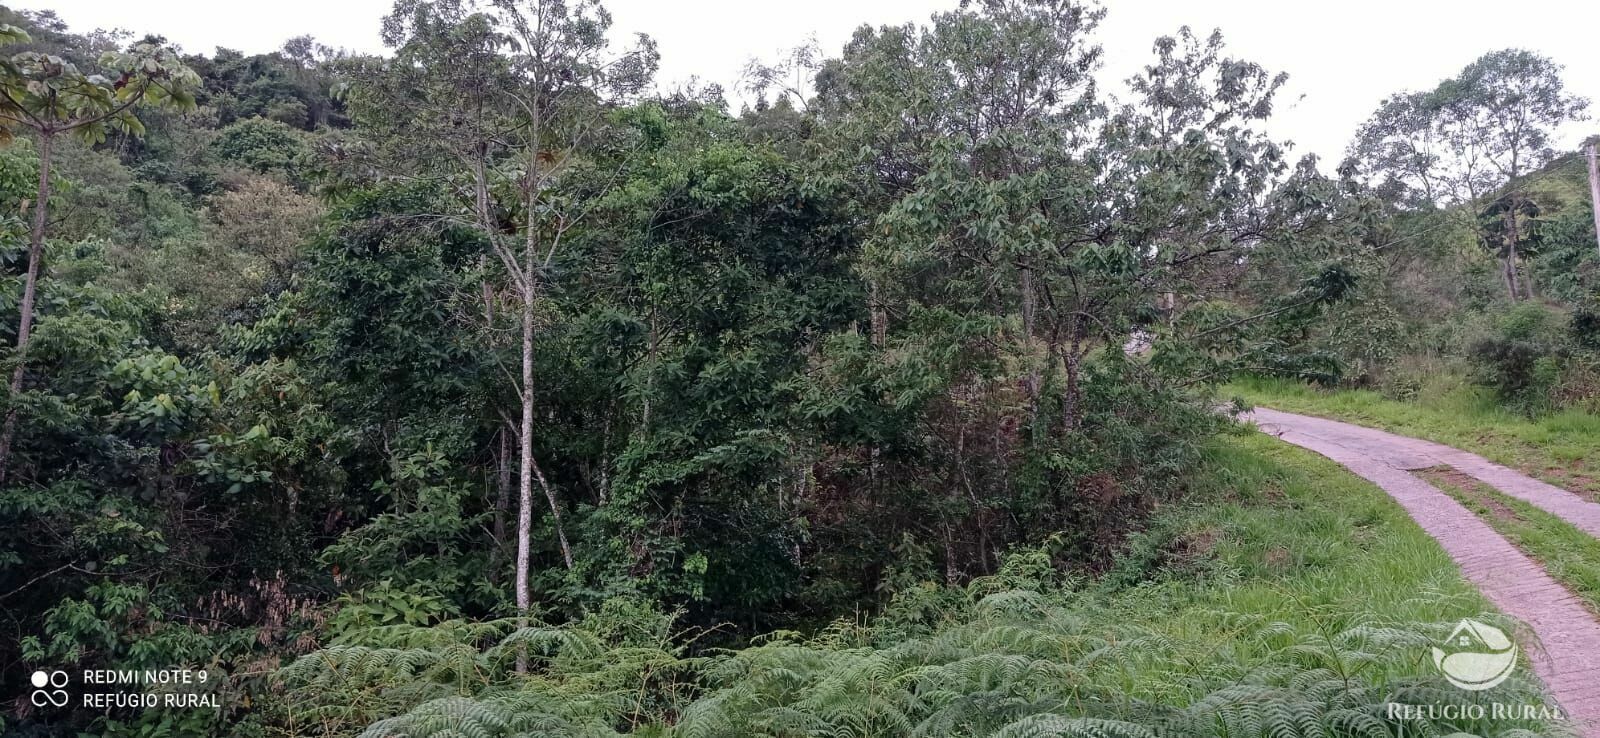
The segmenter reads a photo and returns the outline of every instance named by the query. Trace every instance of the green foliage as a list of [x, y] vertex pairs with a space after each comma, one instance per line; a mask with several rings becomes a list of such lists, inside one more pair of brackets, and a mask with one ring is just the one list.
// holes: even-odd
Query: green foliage
[[[0, 594], [19, 637], [0, 645], [0, 660], [97, 668], [185, 664], [219, 668], [227, 708], [202, 714], [76, 710], [23, 716], [19, 730], [134, 735], [1373, 735], [1402, 733], [1376, 707], [1395, 696], [1450, 700], [1406, 650], [1436, 633], [1426, 622], [1482, 609], [1436, 551], [1370, 490], [1323, 472], [1314, 486], [1277, 466], [1266, 445], [1218, 448], [1214, 385], [1241, 369], [1333, 382], [1381, 383], [1395, 358], [1416, 345], [1461, 346], [1485, 319], [1431, 334], [1410, 319], [1491, 304], [1490, 256], [1462, 233], [1499, 235], [1539, 251], [1554, 296], [1588, 300], [1571, 212], [1530, 185], [1496, 212], [1539, 225], [1505, 233], [1292, 162], [1265, 130], [1283, 78], [1186, 29], [1159, 40], [1125, 103], [1100, 96], [1099, 5], [1053, 0], [964, 3], [924, 24], [861, 30], [835, 59], [804, 51], [757, 85], [795, 87], [735, 118], [712, 87], [653, 97], [654, 45], [608, 57], [609, 15], [596, 3], [401, 1], [383, 25], [392, 56], [346, 57], [301, 36], [276, 53], [185, 55], [116, 34], [71, 35], [51, 14], [0, 11], [0, 37], [23, 51], [0, 65], [1, 117], [20, 137], [0, 155], [0, 339], [37, 317], [18, 389], [3, 398], [21, 424], [0, 492]], [[1484, 364], [1519, 398], [1581, 394], [1594, 310], [1540, 313], [1528, 307], [1496, 325]], [[1477, 66], [1470, 100], [1488, 101], [1518, 58]], [[48, 217], [28, 273], [23, 220], [48, 205]], [[52, 165], [53, 198], [36, 204], [41, 155]], [[1518, 725], [1404, 726], [1409, 735]], [[1459, 257], [1415, 292], [1415, 273]], [[1375, 592], [1377, 614], [1358, 616], [1355, 600]]]
[[1541, 305], [1519, 305], [1501, 317], [1493, 327], [1492, 332], [1474, 342], [1470, 348], [1470, 356], [1481, 373], [1485, 384], [1493, 389], [1503, 401], [1528, 413], [1533, 414], [1549, 411], [1563, 351], [1564, 328], [1559, 314]]
[[[692, 687], [682, 680], [692, 664], [675, 640], [670, 617], [636, 605], [616, 600], [568, 627], [519, 624], [511, 619], [478, 623], [453, 620], [426, 629], [403, 624], [349, 631], [341, 644], [302, 658], [283, 668], [275, 677], [288, 689], [284, 727], [315, 726], [327, 734], [380, 735], [486, 731], [491, 734], [536, 732], [551, 735], [616, 734], [610, 726], [642, 721], [648, 715], [673, 704]], [[533, 668], [525, 675], [514, 675], [513, 665], [523, 655]]]
[[[0, 87], [5, 93], [0, 104], [0, 131], [4, 131], [7, 142], [18, 127], [31, 128], [46, 136], [65, 131], [91, 143], [104, 143], [109, 130], [138, 134], [145, 129], [133, 111], [133, 104], [142, 100], [157, 105], [169, 104], [181, 108], [194, 108], [194, 90], [201, 84], [198, 76], [179, 61], [171, 51], [153, 43], [140, 42], [125, 52], [106, 52], [99, 60], [99, 65], [109, 76], [83, 73], [74, 62], [59, 56], [31, 51], [22, 52], [0, 62]], [[11, 44], [30, 40], [28, 34], [12, 25], [0, 26], [0, 42]]]
[[[1336, 630], [1311, 630], [1224, 613], [1255, 658], [1227, 665], [1231, 677], [1172, 674], [1164, 684], [1156, 666], [1181, 662], [1189, 645], [1159, 632], [1100, 624], [1089, 613], [1090, 604], [1076, 596], [1006, 589], [997, 580], [981, 580], [934, 618], [938, 625], [922, 635], [880, 643], [893, 626], [861, 628], [843, 624], [813, 640], [779, 633], [757, 645], [715, 657], [687, 659], [661, 644], [635, 645], [600, 640], [582, 624], [562, 630], [495, 623], [449, 624], [425, 631], [397, 628], [370, 631], [369, 640], [397, 645], [334, 647], [300, 660], [279, 673], [296, 702], [295, 725], [317, 725], [332, 734], [353, 734], [366, 716], [401, 707], [402, 715], [374, 721], [358, 735], [653, 735], [698, 736], [791, 735], [1227, 735], [1231, 736], [1440, 735], [1463, 731], [1487, 736], [1541, 727], [1467, 718], [1399, 721], [1387, 716], [1389, 702], [1463, 706], [1477, 701], [1434, 676], [1400, 676], [1419, 665], [1415, 655], [1448, 632], [1448, 623], [1423, 627], [1356, 622]], [[1502, 701], [1538, 701], [1537, 692], [1527, 683], [1509, 682], [1494, 695]], [[521, 678], [508, 672], [517, 651], [526, 650], [539, 668]], [[892, 607], [884, 621], [902, 616]]]
[[[1427, 653], [1458, 617], [1481, 617], [1482, 602], [1458, 577], [1449, 559], [1378, 490], [1341, 472], [1332, 463], [1263, 438], [1249, 436], [1208, 449], [1200, 499], [1163, 512], [1148, 545], [1166, 551], [1154, 568], [1094, 583], [1060, 573], [1049, 546], [1015, 550], [997, 573], [954, 588], [927, 582], [900, 591], [889, 606], [871, 619], [843, 619], [810, 635], [781, 630], [737, 648], [688, 651], [664, 645], [694, 640], [672, 632], [673, 617], [621, 600], [566, 626], [449, 622], [432, 628], [382, 627], [352, 635], [360, 641], [303, 658], [279, 672], [292, 706], [286, 730], [320, 727], [332, 735], [546, 733], [588, 735], [1011, 735], [1043, 730], [1113, 729], [1161, 735], [1447, 735], [1519, 735], [1553, 733], [1558, 725], [1485, 720], [1396, 721], [1388, 716], [1387, 703], [1458, 705], [1475, 698], [1442, 682]], [[1538, 705], [1534, 685], [1513, 679], [1485, 698]], [[527, 642], [530, 668], [524, 676], [514, 672], [517, 646]]]
[[260, 173], [293, 173], [309, 150], [301, 136], [289, 126], [281, 122], [258, 117], [239, 121], [222, 128], [212, 145], [221, 159]]
[[396, 589], [386, 580], [361, 591], [344, 595], [337, 604], [337, 614], [325, 625], [330, 637], [336, 642], [356, 638], [353, 634], [371, 628], [383, 626], [422, 626], [434, 624], [452, 614], [453, 606], [439, 595], [420, 594]]
[[1562, 210], [1540, 227], [1542, 247], [1538, 258], [1534, 265], [1534, 274], [1544, 293], [1566, 304], [1582, 306], [1593, 305], [1600, 290], [1600, 249], [1595, 236], [1592, 204], [1581, 201], [1576, 205]]
[[[1386, 100], [1362, 128], [1341, 171], [1352, 189], [1366, 192], [1391, 223], [1377, 228], [1386, 275], [1368, 299], [1400, 310], [1399, 318], [1379, 327], [1363, 319], [1352, 328], [1394, 328], [1382, 352], [1365, 351], [1374, 367], [1356, 376], [1360, 383], [1383, 382], [1387, 364], [1470, 360], [1480, 380], [1509, 407], [1528, 415], [1593, 404], [1596, 362], [1584, 341], [1595, 241], [1579, 154], [1555, 150], [1553, 132], [1566, 122], [1583, 118], [1589, 102], [1566, 92], [1559, 64], [1530, 50], [1508, 49], [1487, 53], [1432, 90], [1398, 94]], [[1571, 309], [1573, 336], [1561, 336], [1552, 324], [1530, 332], [1528, 319], [1549, 323]], [[1507, 310], [1504, 302], [1547, 303]], [[1498, 262], [1492, 269], [1482, 253]]]
[[343, 127], [349, 124], [343, 105], [334, 95], [337, 82], [336, 66], [344, 62], [344, 53], [324, 46], [308, 35], [287, 40], [280, 51], [264, 54], [246, 55], [234, 50], [219, 48], [211, 57], [193, 56], [185, 60], [204, 80], [204, 91], [199, 98], [200, 104], [216, 111], [218, 121], [223, 125], [260, 117], [304, 130], [312, 130], [322, 127]]

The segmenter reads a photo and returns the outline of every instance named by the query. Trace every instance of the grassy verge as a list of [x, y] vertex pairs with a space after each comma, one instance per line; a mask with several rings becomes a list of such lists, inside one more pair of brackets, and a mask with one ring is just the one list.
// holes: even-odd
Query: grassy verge
[[1600, 417], [1572, 410], [1533, 421], [1499, 407], [1483, 390], [1460, 384], [1441, 391], [1424, 393], [1414, 403], [1389, 400], [1375, 392], [1343, 390], [1329, 391], [1288, 380], [1249, 378], [1232, 383], [1224, 392], [1257, 404], [1283, 410], [1349, 421], [1430, 440], [1467, 450], [1592, 499], [1600, 499], [1600, 436]]
[[1421, 472], [1426, 479], [1461, 502], [1530, 557], [1541, 563], [1550, 574], [1581, 599], [1590, 611], [1600, 613], [1600, 541], [1553, 515], [1523, 501], [1508, 496], [1479, 481], [1452, 469], [1434, 469]]
[[[1363, 622], [1445, 623], [1486, 612], [1491, 607], [1461, 575], [1449, 556], [1382, 491], [1319, 455], [1255, 434], [1226, 439], [1210, 454], [1207, 489], [1197, 490], [1194, 502], [1161, 512], [1147, 531], [1137, 537], [1116, 568], [1095, 588], [1105, 595], [1098, 604], [1108, 615], [1106, 623], [1135, 623], [1249, 662], [1237, 641], [1239, 632], [1216, 614], [1227, 613], [1267, 622], [1281, 622], [1303, 630], [1339, 630]], [[1432, 670], [1419, 650], [1415, 674]]]

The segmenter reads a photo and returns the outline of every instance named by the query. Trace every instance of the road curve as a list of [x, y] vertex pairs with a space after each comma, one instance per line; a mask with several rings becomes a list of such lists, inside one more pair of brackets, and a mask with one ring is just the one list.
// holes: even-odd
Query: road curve
[[1533, 561], [1456, 500], [1410, 472], [1419, 469], [1449, 466], [1558, 516], [1600, 538], [1600, 506], [1562, 490], [1458, 449], [1356, 425], [1262, 408], [1240, 415], [1264, 432], [1327, 457], [1385, 490], [1457, 563], [1468, 580], [1473, 582], [1499, 609], [1527, 624], [1539, 642], [1527, 648], [1534, 670], [1584, 737], [1600, 738], [1600, 623], [1576, 598]]

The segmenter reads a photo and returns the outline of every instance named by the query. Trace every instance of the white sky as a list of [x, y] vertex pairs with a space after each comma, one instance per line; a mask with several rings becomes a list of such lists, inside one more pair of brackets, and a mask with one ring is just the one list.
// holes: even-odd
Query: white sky
[[[1187, 23], [1201, 33], [1221, 27], [1231, 53], [1292, 76], [1271, 128], [1277, 136], [1294, 140], [1300, 153], [1318, 153], [1327, 167], [1336, 163], [1356, 126], [1392, 91], [1430, 87], [1488, 50], [1523, 46], [1563, 63], [1569, 91], [1600, 102], [1600, 2], [1580, 0], [1436, 0], [1105, 0], [1109, 13], [1099, 32], [1107, 63], [1101, 77], [1111, 91], [1149, 59], [1152, 39]], [[614, 38], [642, 30], [657, 39], [663, 61], [658, 81], [664, 88], [693, 76], [725, 85], [731, 100], [741, 69], [751, 57], [771, 58], [814, 35], [828, 54], [835, 53], [859, 25], [924, 21], [932, 12], [953, 8], [957, 0], [679, 0], [608, 0], [615, 19]], [[169, 0], [15, 0], [15, 8], [54, 9], [76, 32], [109, 27], [163, 35], [193, 53], [224, 46], [251, 53], [271, 51], [292, 36], [308, 34], [331, 46], [381, 53], [377, 26], [392, 0], [211, 0], [188, 2]], [[1600, 131], [1600, 122], [1588, 121], [1563, 130], [1563, 145], [1574, 147], [1590, 131]]]

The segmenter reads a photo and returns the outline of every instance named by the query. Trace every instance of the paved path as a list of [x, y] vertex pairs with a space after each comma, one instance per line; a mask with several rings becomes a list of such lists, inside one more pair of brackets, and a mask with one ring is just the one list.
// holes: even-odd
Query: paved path
[[1292, 429], [1305, 436], [1346, 447], [1401, 470], [1413, 470], [1434, 467], [1451, 467], [1492, 486], [1507, 495], [1527, 502], [1563, 519], [1593, 536], [1600, 538], [1600, 506], [1562, 489], [1489, 461], [1477, 455], [1432, 442], [1398, 435], [1347, 423], [1259, 408], [1252, 415], [1258, 425], [1274, 425]]
[[1600, 622], [1542, 568], [1453, 498], [1409, 472], [1430, 467], [1450, 466], [1564, 518], [1593, 535], [1600, 536], [1600, 506], [1471, 454], [1437, 444], [1335, 421], [1259, 408], [1241, 418], [1253, 421], [1265, 432], [1328, 457], [1384, 489], [1448, 552], [1465, 574], [1498, 608], [1528, 625], [1540, 643], [1528, 650], [1534, 669], [1586, 738], [1600, 738]]

